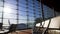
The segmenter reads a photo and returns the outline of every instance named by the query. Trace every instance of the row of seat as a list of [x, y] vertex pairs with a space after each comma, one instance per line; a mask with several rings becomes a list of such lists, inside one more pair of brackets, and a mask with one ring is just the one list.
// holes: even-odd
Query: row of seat
[[30, 29], [26, 27], [28, 26], [24, 24], [11, 24], [7, 30], [3, 30], [2, 27], [2, 23], [0, 23], [0, 33], [2, 34], [6, 34], [12, 32], [16, 32], [14, 31], [19, 30]]

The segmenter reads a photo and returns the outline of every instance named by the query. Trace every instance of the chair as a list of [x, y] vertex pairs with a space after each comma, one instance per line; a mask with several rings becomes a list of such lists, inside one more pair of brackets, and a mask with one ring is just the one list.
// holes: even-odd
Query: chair
[[9, 31], [7, 30], [3, 30], [3, 25], [2, 27], [3, 23], [0, 23], [0, 34], [5, 34], [3, 33]]
[[16, 28], [17, 24], [11, 24], [10, 28], [9, 26], [9, 31], [5, 33], [15, 32], [16, 30]]
[[2, 30], [2, 25], [4, 24], [0, 23], [0, 30]]
[[5, 32], [6, 34], [11, 32], [15, 32], [16, 30], [17, 24], [10, 24], [10, 22], [8, 18], [8, 22], [10, 26], [8, 29], [10, 30], [7, 32]]
[[17, 24], [11, 24], [11, 25], [8, 29], [10, 30], [6, 32], [4, 31], [1, 33], [0, 34], [6, 34], [11, 33], [16, 31], [16, 28]]
[[0, 27], [1, 31], [0, 29], [0, 34], [5, 34], [15, 31], [16, 29], [17, 24], [12, 24], [10, 25], [10, 22], [8, 18], [8, 22], [10, 26], [10, 27], [6, 30], [2, 30], [2, 27], [3, 23], [0, 23]]

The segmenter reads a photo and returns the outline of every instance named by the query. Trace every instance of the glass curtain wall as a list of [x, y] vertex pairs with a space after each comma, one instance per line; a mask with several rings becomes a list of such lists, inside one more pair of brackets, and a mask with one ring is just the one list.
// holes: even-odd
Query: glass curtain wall
[[[2, 23], [2, 20], [3, 20], [3, 25], [5, 26], [6, 25], [6, 26], [9, 25], [9, 22], [10, 22], [10, 24], [21, 24], [22, 23], [28, 25], [28, 27], [33, 27], [34, 25], [33, 25], [35, 21], [35, 18], [38, 18], [38, 17], [43, 17], [41, 16], [41, 8], [40, 8], [40, 3], [37, 0], [18, 0], [18, 1], [17, 0], [0, 0], [0, 23]], [[17, 23], [18, 20], [18, 23]], [[3, 13], [3, 14], [2, 13]], [[2, 19], [3, 18], [3, 19]]]
[[45, 19], [46, 18], [54, 17], [54, 13], [53, 8], [51, 8], [45, 5], [43, 5], [44, 15]]
[[[21, 24], [21, 23], [26, 24], [28, 27], [32, 28], [34, 26], [35, 20], [36, 18], [42, 18], [42, 9], [41, 9], [41, 3], [36, 0], [0, 0], [0, 23], [3, 23], [4, 26], [6, 25], [7, 26], [9, 25], [9, 22], [10, 22], [10, 24]], [[50, 12], [50, 10], [46, 9], [46, 7], [44, 7], [44, 15], [46, 16], [47, 15], [46, 10], [48, 10], [48, 12]], [[51, 15], [48, 13], [49, 15], [48, 16]], [[54, 14], [52, 13], [52, 14]], [[18, 21], [18, 23], [17, 22]], [[45, 5], [44, 5], [45, 6]], [[46, 10], [45, 9], [46, 9]], [[45, 14], [46, 13], [46, 14]], [[2, 22], [3, 21], [3, 22]]]

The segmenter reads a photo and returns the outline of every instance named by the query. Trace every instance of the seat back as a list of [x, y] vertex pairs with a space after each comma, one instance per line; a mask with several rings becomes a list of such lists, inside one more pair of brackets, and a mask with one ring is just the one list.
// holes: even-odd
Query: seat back
[[11, 26], [9, 28], [9, 32], [15, 31], [16, 29], [17, 24], [11, 24]]
[[2, 25], [4, 24], [0, 23], [0, 29], [2, 29]]

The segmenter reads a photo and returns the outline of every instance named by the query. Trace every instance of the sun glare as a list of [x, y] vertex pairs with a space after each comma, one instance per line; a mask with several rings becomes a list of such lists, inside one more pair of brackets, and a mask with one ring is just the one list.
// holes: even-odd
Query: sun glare
[[6, 13], [10, 13], [12, 11], [11, 8], [5, 7], [4, 8], [4, 12]]

